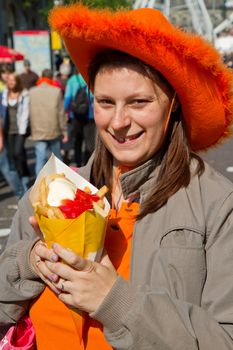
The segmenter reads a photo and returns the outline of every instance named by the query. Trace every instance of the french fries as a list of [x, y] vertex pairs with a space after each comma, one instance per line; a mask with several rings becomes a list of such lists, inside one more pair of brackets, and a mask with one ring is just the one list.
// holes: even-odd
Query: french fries
[[[49, 205], [47, 200], [48, 196], [49, 189], [45, 177], [43, 177], [40, 183], [39, 188], [39, 192], [38, 201], [33, 203], [33, 207], [36, 213], [40, 216], [44, 216], [48, 218], [55, 219], [65, 219], [65, 217], [62, 211], [57, 207]], [[99, 189], [97, 193], [96, 193], [100, 199], [95, 204], [94, 208], [95, 210], [97, 204], [101, 209], [104, 209], [105, 205], [104, 204], [104, 197], [108, 191], [108, 190], [107, 186], [103, 186], [103, 187]], [[65, 175], [64, 173], [61, 173], [57, 174], [51, 174], [49, 177], [49, 183], [57, 178], [64, 178], [68, 181], [72, 183]], [[83, 190], [85, 192], [89, 194], [91, 194], [91, 190], [90, 188], [86, 186]]]
[[104, 203], [104, 197], [108, 191], [107, 185], [106, 187], [105, 185], [99, 189], [97, 193], [98, 197], [100, 197], [100, 199], [97, 203], [103, 210], [105, 206]]

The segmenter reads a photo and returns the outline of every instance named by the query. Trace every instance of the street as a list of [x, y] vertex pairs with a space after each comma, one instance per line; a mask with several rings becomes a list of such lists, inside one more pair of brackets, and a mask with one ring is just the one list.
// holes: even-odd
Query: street
[[[15, 198], [11, 190], [2, 177], [0, 177], [0, 253], [2, 252], [5, 246], [10, 229], [9, 231], [12, 220], [12, 218], [16, 211], [17, 207], [17, 203]], [[217, 170], [233, 182], [233, 137], [229, 139], [222, 145], [211, 149], [207, 152], [200, 153], [201, 157]], [[28, 162], [31, 172], [31, 184], [33, 184], [34, 178], [34, 162], [35, 164], [33, 144], [29, 139], [26, 145], [27, 150]]]

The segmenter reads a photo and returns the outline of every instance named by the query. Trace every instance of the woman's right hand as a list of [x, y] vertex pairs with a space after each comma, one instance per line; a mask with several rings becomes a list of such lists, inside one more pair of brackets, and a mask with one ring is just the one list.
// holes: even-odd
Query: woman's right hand
[[[35, 274], [39, 276], [57, 295], [61, 292], [52, 284], [58, 282], [58, 276], [54, 275], [49, 269], [46, 265], [45, 261], [56, 262], [60, 259], [58, 257], [53, 250], [48, 248], [45, 242], [41, 239], [35, 243], [31, 250], [29, 258], [30, 265]], [[39, 237], [43, 237], [35, 217], [33, 216], [29, 218], [29, 222], [37, 233]]]

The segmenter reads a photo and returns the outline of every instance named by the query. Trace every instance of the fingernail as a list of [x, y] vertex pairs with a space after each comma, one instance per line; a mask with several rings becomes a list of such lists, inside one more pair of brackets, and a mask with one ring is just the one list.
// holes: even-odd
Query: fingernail
[[50, 258], [51, 261], [53, 262], [57, 262], [58, 260], [58, 256], [56, 254], [52, 254]]
[[57, 275], [55, 274], [53, 274], [49, 276], [49, 278], [51, 281], [56, 282], [57, 278]]
[[56, 243], [53, 243], [52, 246], [53, 249], [56, 249], [60, 246]]

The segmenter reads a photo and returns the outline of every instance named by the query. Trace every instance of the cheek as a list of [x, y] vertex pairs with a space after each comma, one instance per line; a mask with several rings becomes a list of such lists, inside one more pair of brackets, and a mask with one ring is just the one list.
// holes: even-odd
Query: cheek
[[154, 133], [154, 131], [163, 129], [165, 127], [167, 116], [167, 112], [164, 110], [159, 109], [155, 108], [152, 108], [146, 112], [144, 116], [140, 119], [146, 129], [152, 130]]
[[109, 120], [108, 113], [104, 112], [99, 106], [95, 105], [94, 106], [94, 118], [96, 126], [98, 129], [102, 129], [108, 126]]
[[94, 118], [97, 129], [99, 126], [100, 124], [101, 126], [101, 122], [102, 120], [101, 115], [100, 108], [97, 107], [99, 106], [94, 105]]

